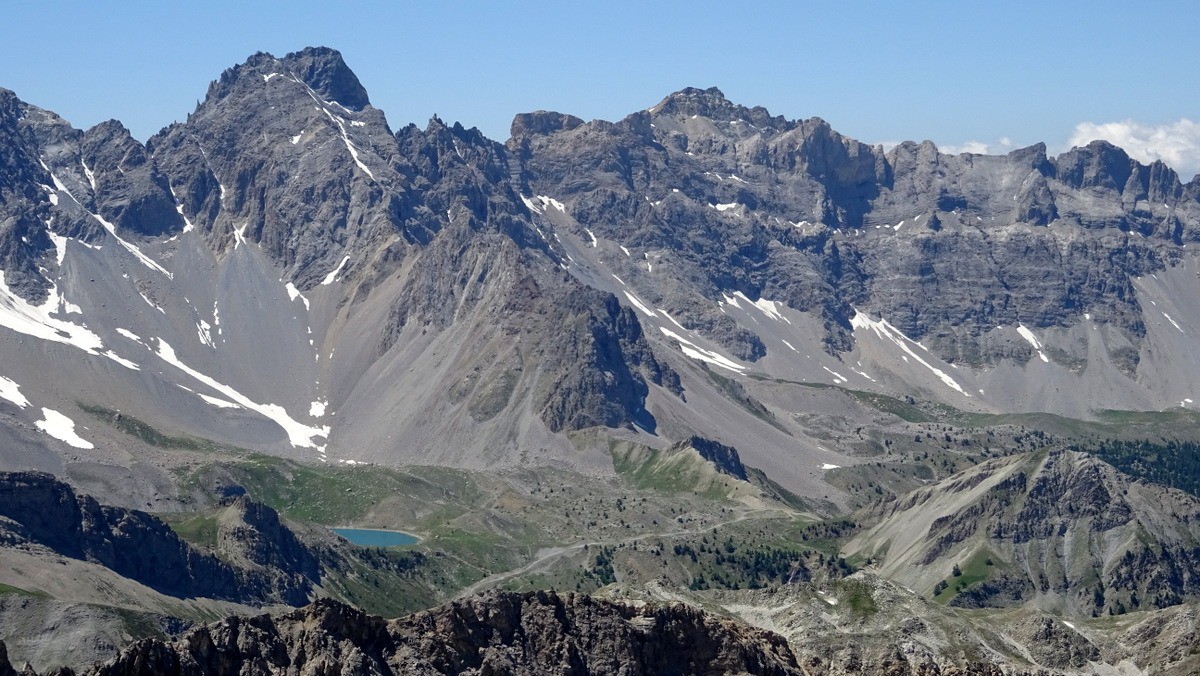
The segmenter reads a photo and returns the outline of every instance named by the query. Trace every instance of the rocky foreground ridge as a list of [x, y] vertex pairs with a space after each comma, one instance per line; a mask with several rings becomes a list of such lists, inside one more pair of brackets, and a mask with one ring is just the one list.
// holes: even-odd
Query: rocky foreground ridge
[[[192, 631], [173, 643], [147, 639], [125, 649], [116, 659], [75, 672], [62, 668], [57, 674], [125, 675], [156, 674], [251, 676], [273, 674], [551, 674], [573, 675], [594, 674], [755, 674], [774, 675], [844, 673], [843, 666], [865, 673], [914, 673], [900, 662], [832, 666], [816, 661], [801, 666], [785, 640], [779, 635], [714, 616], [682, 604], [631, 604], [600, 600], [581, 594], [493, 592], [387, 622], [334, 601], [323, 600], [283, 616], [233, 617]], [[944, 671], [932, 664], [917, 669], [922, 674], [1001, 674], [1000, 668], [984, 665]], [[0, 676], [17, 673], [0, 652]]]

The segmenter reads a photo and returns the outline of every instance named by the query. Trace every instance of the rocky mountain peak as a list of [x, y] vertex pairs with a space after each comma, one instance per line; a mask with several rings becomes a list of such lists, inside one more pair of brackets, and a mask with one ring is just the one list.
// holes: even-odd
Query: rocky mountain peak
[[321, 96], [327, 100], [334, 101], [352, 110], [358, 111], [370, 105], [368, 94], [354, 73], [347, 65], [338, 51], [327, 47], [309, 47], [299, 52], [290, 53], [282, 59], [282, 63]]
[[1010, 151], [1006, 156], [1013, 165], [1022, 165], [1037, 169], [1045, 175], [1054, 170], [1050, 163], [1047, 156], [1047, 148], [1045, 142], [1039, 142], [1032, 145]]
[[276, 75], [298, 79], [323, 100], [337, 103], [349, 110], [358, 112], [370, 105], [368, 94], [355, 74], [347, 65], [337, 50], [325, 47], [308, 47], [300, 51], [291, 53], [281, 58], [265, 52], [259, 52], [252, 55], [243, 63], [227, 69], [209, 88], [206, 103], [229, 95], [239, 84], [248, 78], [252, 81], [270, 79]]
[[720, 121], [746, 121], [760, 127], [771, 126], [783, 126], [787, 123], [782, 116], [772, 117], [766, 109], [760, 106], [749, 108], [734, 103], [728, 100], [720, 89], [713, 87], [703, 89], [688, 87], [669, 95], [648, 111], [654, 116], [681, 117], [697, 116]]
[[584, 124], [582, 119], [574, 116], [551, 111], [542, 110], [528, 113], [522, 113], [515, 116], [510, 129], [510, 135], [515, 139], [535, 135], [547, 135], [566, 130], [572, 130]]

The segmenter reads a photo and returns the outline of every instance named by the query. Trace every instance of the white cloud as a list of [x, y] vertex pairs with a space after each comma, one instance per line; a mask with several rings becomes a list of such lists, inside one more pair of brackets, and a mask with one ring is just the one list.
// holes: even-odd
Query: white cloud
[[1177, 171], [1185, 182], [1200, 169], [1200, 124], [1182, 117], [1177, 121], [1160, 125], [1147, 125], [1131, 120], [1098, 124], [1090, 122], [1084, 122], [1077, 125], [1069, 142], [1069, 146], [1083, 146], [1094, 140], [1102, 139], [1121, 147], [1132, 157], [1143, 163], [1161, 160]]
[[956, 155], [961, 153], [982, 154], [989, 154], [989, 145], [985, 142], [974, 140], [970, 140], [958, 145], [943, 145], [939, 147], [940, 151], [947, 154]]
[[969, 140], [959, 144], [939, 144], [938, 148], [940, 152], [952, 155], [964, 153], [991, 155], [1004, 154], [1013, 149], [1013, 142], [1007, 137], [1002, 137], [994, 141], [988, 142], [976, 140]]

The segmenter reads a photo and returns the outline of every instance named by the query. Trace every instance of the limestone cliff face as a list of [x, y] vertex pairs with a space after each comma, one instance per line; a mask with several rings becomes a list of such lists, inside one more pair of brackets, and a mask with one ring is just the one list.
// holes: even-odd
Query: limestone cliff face
[[752, 337], [715, 329], [721, 322], [716, 306], [723, 293], [741, 291], [751, 298], [769, 298], [827, 318], [830, 348], [847, 349], [848, 320], [857, 308], [883, 317], [914, 339], [926, 339], [941, 356], [977, 365], [1003, 358], [979, 341], [994, 326], [1023, 324], [1034, 329], [1070, 326], [1086, 313], [1117, 325], [1134, 338], [1145, 334], [1130, 279], [1160, 269], [1180, 257], [1180, 245], [1200, 239], [1200, 205], [1171, 169], [1159, 162], [1143, 166], [1109, 143], [1097, 142], [1051, 159], [1042, 143], [1001, 156], [944, 155], [931, 143], [905, 142], [888, 151], [841, 136], [820, 118], [794, 121], [728, 102], [719, 90], [688, 88], [618, 122], [563, 122], [548, 112], [517, 118], [508, 146], [519, 162], [524, 192], [555, 197], [577, 221], [597, 234], [641, 249], [671, 253], [663, 274], [688, 281], [690, 289], [655, 283], [666, 307], [687, 314], [744, 359], [761, 357]]

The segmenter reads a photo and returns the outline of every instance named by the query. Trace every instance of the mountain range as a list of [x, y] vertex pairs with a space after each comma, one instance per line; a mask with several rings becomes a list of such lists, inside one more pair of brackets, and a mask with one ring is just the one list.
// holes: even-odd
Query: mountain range
[[[39, 509], [5, 511], [7, 545], [87, 561], [164, 594], [231, 604], [299, 606], [327, 593], [329, 577], [383, 568], [356, 551], [302, 543], [284, 523], [307, 520], [268, 480], [239, 498], [265, 471], [295, 486], [299, 476], [399, 476], [417, 466], [461, 471], [500, 497], [486, 505], [439, 497], [478, 516], [471, 524], [530, 546], [517, 515], [544, 471], [578, 491], [592, 482], [632, 481], [637, 490], [705, 496], [757, 518], [767, 513], [805, 522], [849, 518], [835, 554], [902, 588], [955, 607], [1027, 609], [1076, 617], [1172, 607], [1196, 601], [1195, 497], [1130, 477], [1089, 454], [1063, 448], [1113, 438], [1194, 439], [1200, 369], [1200, 175], [1186, 182], [1161, 161], [1146, 166], [1101, 140], [1051, 157], [1042, 143], [998, 156], [942, 153], [929, 141], [882, 148], [844, 137], [819, 118], [792, 120], [731, 102], [717, 89], [683, 89], [614, 123], [545, 110], [517, 115], [505, 143], [440, 118], [394, 130], [337, 50], [310, 48], [280, 58], [261, 52], [222, 73], [193, 112], [141, 143], [115, 119], [85, 130], [0, 88], [0, 469], [22, 472], [64, 522], [36, 525]], [[178, 534], [180, 519], [153, 522], [139, 510], [174, 515], [219, 507], [250, 529], [194, 550]], [[389, 519], [383, 491], [359, 511], [339, 513], [325, 501], [303, 513], [313, 523]], [[163, 561], [125, 560], [142, 536], [193, 577], [154, 579]], [[521, 562], [541, 575], [584, 551], [580, 542]], [[612, 557], [587, 550], [591, 579], [608, 579]], [[440, 600], [449, 582], [429, 579], [422, 600]], [[215, 618], [219, 604], [188, 609], [190, 621]], [[334, 595], [354, 602], [363, 596], [346, 585]], [[506, 572], [483, 566], [471, 582]], [[1025, 654], [1010, 664], [1048, 666]]]

